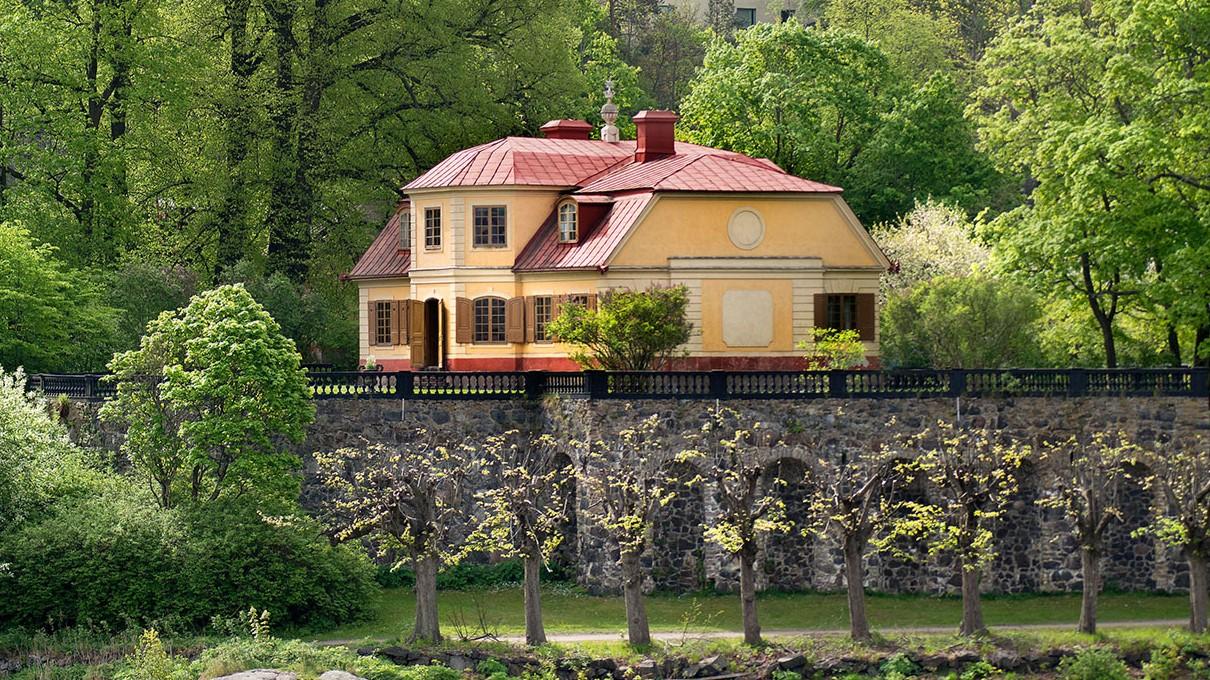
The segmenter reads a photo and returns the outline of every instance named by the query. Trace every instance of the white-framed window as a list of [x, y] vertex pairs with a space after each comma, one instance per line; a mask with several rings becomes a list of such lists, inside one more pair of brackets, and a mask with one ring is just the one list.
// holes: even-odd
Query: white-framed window
[[578, 241], [578, 209], [576, 205], [573, 201], [568, 201], [560, 205], [558, 213], [559, 242], [564, 243], [572, 243]]
[[538, 296], [533, 299], [534, 321], [534, 341], [541, 343], [550, 342], [551, 338], [548, 329], [549, 324], [553, 321], [552, 315], [553, 311], [553, 298], [550, 296]]
[[473, 210], [473, 247], [507, 247], [507, 211], [505, 206], [475, 206]]
[[401, 213], [400, 220], [400, 242], [399, 247], [402, 249], [411, 249], [412, 226], [411, 211], [410, 209]]
[[375, 316], [374, 341], [372, 344], [379, 346], [387, 346], [392, 345], [392, 334], [393, 320], [392, 316], [393, 306], [392, 301], [386, 300], [375, 302]]
[[425, 246], [426, 250], [439, 250], [442, 246], [442, 236], [441, 209], [438, 207], [425, 208], [424, 215], [424, 230]]
[[473, 307], [473, 342], [483, 344], [498, 344], [506, 342], [506, 303], [504, 299], [495, 297], [485, 297], [474, 300]]
[[747, 8], [737, 7], [735, 11], [735, 23], [738, 28], [746, 28], [752, 26], [756, 23], [756, 8]]

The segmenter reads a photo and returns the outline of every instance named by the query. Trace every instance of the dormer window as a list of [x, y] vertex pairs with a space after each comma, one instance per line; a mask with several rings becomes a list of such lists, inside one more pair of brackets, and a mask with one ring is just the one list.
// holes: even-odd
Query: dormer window
[[400, 221], [399, 225], [400, 231], [400, 242], [399, 247], [402, 249], [410, 249], [411, 245], [412, 222], [410, 209], [403, 211], [400, 215]]
[[560, 205], [558, 212], [559, 242], [564, 243], [575, 243], [578, 239], [578, 210], [576, 204], [571, 200]]

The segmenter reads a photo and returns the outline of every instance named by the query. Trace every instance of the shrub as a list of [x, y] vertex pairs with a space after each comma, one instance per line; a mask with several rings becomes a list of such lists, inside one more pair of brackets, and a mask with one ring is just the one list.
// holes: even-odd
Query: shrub
[[329, 670], [343, 670], [368, 680], [461, 680], [461, 674], [447, 667], [437, 665], [401, 667], [373, 657], [360, 657], [343, 647], [324, 647], [302, 641], [267, 638], [258, 640], [241, 638], [228, 641], [204, 651], [192, 665], [193, 671], [208, 678], [255, 668], [273, 668], [295, 672], [304, 677], [314, 677]]
[[373, 591], [372, 570], [365, 557], [347, 547], [332, 547], [313, 520], [299, 517], [280, 522], [263, 518], [253, 508], [235, 503], [207, 507], [207, 512], [159, 509], [122, 477], [109, 476], [94, 495], [57, 504], [52, 514], [0, 536], [0, 552], [10, 564], [11, 578], [0, 579], [0, 619], [28, 625], [73, 625], [88, 622], [113, 630], [149, 624], [190, 627], [206, 623], [213, 615], [229, 615], [253, 605], [270, 611], [274, 621], [299, 624], [325, 624], [361, 617]]
[[886, 660], [880, 667], [880, 672], [885, 680], [907, 680], [914, 677], [918, 673], [919, 669], [916, 663], [904, 653], [897, 653]]
[[1080, 651], [1077, 655], [1063, 659], [1059, 666], [1060, 677], [1064, 680], [1128, 680], [1130, 675], [1125, 664], [1110, 650], [1094, 648], [1088, 648]]
[[1149, 660], [1142, 665], [1143, 676], [1145, 680], [1169, 680], [1177, 676], [1180, 666], [1178, 655], [1171, 649], [1167, 647], [1156, 647], [1151, 652]]

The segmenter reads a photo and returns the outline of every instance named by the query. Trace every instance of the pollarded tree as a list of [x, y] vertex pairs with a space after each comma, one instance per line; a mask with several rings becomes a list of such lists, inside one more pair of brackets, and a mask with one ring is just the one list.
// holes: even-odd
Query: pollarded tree
[[825, 453], [814, 457], [809, 468], [809, 516], [812, 522], [809, 530], [822, 536], [828, 536], [840, 543], [843, 551], [851, 636], [853, 640], [869, 640], [871, 636], [865, 604], [864, 578], [865, 570], [864, 560], [876, 535], [891, 524], [893, 516], [894, 491], [900, 486], [911, 481], [914, 471], [912, 463], [897, 457], [890, 449], [884, 447], [876, 450], [858, 449], [839, 454]]
[[684, 286], [654, 286], [646, 290], [611, 290], [601, 294], [596, 310], [581, 304], [563, 304], [560, 316], [551, 323], [548, 331], [561, 341], [577, 346], [569, 356], [583, 367], [617, 371], [655, 370], [663, 368], [690, 336], [692, 325], [687, 319], [688, 291]]
[[150, 323], [138, 349], [116, 355], [109, 364], [118, 395], [103, 407], [102, 417], [127, 425], [127, 438], [122, 447], [138, 474], [146, 477], [161, 507], [174, 507], [182, 497], [194, 502], [218, 500], [220, 496], [252, 492], [265, 499], [294, 500], [298, 491], [298, 458], [283, 446], [285, 440], [301, 441], [314, 410], [299, 353], [274, 320], [241, 285], [219, 287], [194, 297], [185, 309], [164, 313]]
[[1208, 599], [1207, 569], [1210, 564], [1210, 443], [1199, 437], [1191, 441], [1161, 444], [1144, 450], [1141, 459], [1151, 471], [1144, 481], [1155, 499], [1151, 525], [1145, 529], [1165, 543], [1181, 550], [1189, 566], [1190, 628], [1195, 634], [1207, 631]]
[[479, 526], [471, 535], [471, 543], [496, 553], [521, 558], [524, 566], [524, 597], [526, 644], [537, 645], [546, 643], [540, 600], [540, 572], [546, 562], [559, 547], [564, 537], [566, 522], [575, 509], [569, 506], [573, 496], [570, 486], [574, 484], [574, 469], [560, 453], [561, 444], [548, 434], [526, 442], [520, 442], [515, 432], [489, 437], [484, 448], [483, 469], [493, 475], [494, 485], [475, 494], [485, 514]]
[[344, 448], [331, 453], [316, 454], [315, 459], [322, 480], [329, 494], [324, 501], [327, 520], [339, 541], [367, 537], [378, 539], [384, 549], [395, 548], [403, 553], [415, 573], [415, 618], [411, 639], [435, 642], [441, 639], [437, 602], [436, 577], [441, 566], [455, 564], [463, 558], [468, 546], [462, 533], [470, 519], [468, 483], [478, 464], [477, 450], [467, 442], [450, 445], [432, 432], [416, 428], [393, 447], [376, 444], [361, 448]]
[[673, 458], [663, 453], [659, 415], [653, 415], [607, 440], [590, 441], [578, 469], [580, 484], [589, 497], [588, 515], [618, 548], [622, 574], [629, 643], [636, 646], [650, 644], [651, 639], [643, 592], [644, 571], [641, 562], [642, 553], [650, 546], [653, 522], [658, 511], [674, 499], [677, 482], [666, 470]]
[[1038, 501], [1038, 505], [1061, 510], [1072, 523], [1074, 536], [1080, 546], [1082, 570], [1082, 598], [1079, 632], [1095, 634], [1098, 595], [1101, 584], [1101, 562], [1105, 547], [1105, 533], [1113, 521], [1120, 521], [1119, 494], [1122, 483], [1128, 476], [1128, 468], [1139, 455], [1138, 449], [1122, 442], [1121, 435], [1110, 436], [1104, 432], [1078, 439], [1073, 438], [1059, 444], [1048, 446], [1040, 456], [1050, 463], [1055, 475], [1047, 493]]
[[769, 450], [768, 442], [763, 442], [758, 422], [746, 427], [737, 411], [719, 408], [712, 412], [700, 430], [687, 436], [688, 448], [678, 455], [678, 461], [700, 459], [719, 506], [718, 511], [705, 533], [707, 539], [717, 544], [740, 561], [740, 594], [745, 644], [756, 645], [762, 643], [756, 600], [756, 559], [761, 539], [772, 533], [786, 533], [791, 527], [785, 512], [784, 502], [773, 493], [773, 485], [762, 485], [764, 469], [762, 454]]
[[914, 464], [931, 484], [940, 502], [935, 504], [907, 500], [897, 505], [907, 512], [894, 521], [887, 535], [886, 546], [901, 537], [923, 540], [928, 546], [929, 555], [948, 553], [956, 557], [956, 565], [961, 571], [961, 588], [963, 611], [960, 634], [969, 636], [985, 633], [980, 596], [981, 572], [995, 556], [995, 536], [992, 530], [994, 522], [1014, 499], [1018, 489], [1017, 471], [1030, 453], [1028, 448], [998, 441], [990, 431], [964, 429], [942, 422], [912, 438], [911, 446], [916, 449]]

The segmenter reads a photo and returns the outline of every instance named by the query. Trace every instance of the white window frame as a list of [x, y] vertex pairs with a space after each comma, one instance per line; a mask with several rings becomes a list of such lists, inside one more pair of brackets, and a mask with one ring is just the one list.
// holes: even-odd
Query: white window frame
[[[559, 243], [574, 243], [578, 242], [579, 227], [579, 210], [577, 204], [573, 201], [566, 201], [559, 205], [557, 213], [558, 239]], [[565, 228], [565, 213], [570, 215], [570, 233]], [[570, 211], [566, 210], [570, 207]]]

